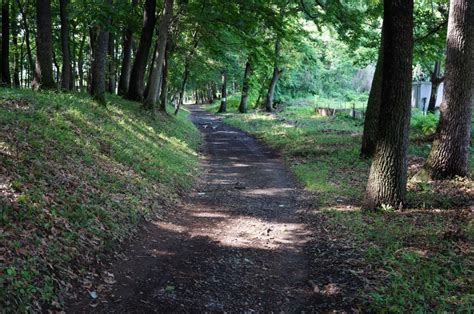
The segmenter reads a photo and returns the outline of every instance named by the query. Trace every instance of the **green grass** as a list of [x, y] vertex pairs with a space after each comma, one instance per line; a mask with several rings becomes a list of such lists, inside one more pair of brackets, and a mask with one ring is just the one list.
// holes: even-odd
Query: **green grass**
[[[368, 309], [377, 312], [469, 312], [473, 310], [474, 294], [473, 288], [474, 269], [472, 244], [474, 240], [474, 222], [472, 213], [460, 215], [472, 202], [474, 187], [472, 178], [443, 181], [418, 181], [410, 180], [408, 198], [411, 208], [402, 212], [390, 210], [375, 214], [369, 214], [359, 211], [367, 179], [370, 161], [359, 159], [363, 121], [343, 115], [331, 117], [320, 117], [315, 114], [313, 105], [296, 104], [284, 107], [275, 114], [253, 112], [243, 115], [231, 112], [222, 116], [225, 122], [256, 135], [280, 153], [296, 176], [310, 192], [314, 193], [319, 208], [330, 220], [329, 232], [337, 234], [343, 233], [343, 237], [364, 253], [372, 277], [369, 291], [363, 292], [366, 297]], [[412, 120], [412, 133], [409, 151], [409, 174], [410, 178], [420, 169], [431, 148], [431, 144], [427, 138], [432, 135], [433, 117], [414, 116]], [[471, 153], [470, 162], [471, 174], [474, 170], [473, 158]]]
[[145, 219], [164, 215], [166, 210], [174, 205], [177, 198], [191, 187], [198, 172], [198, 157], [196, 152], [201, 140], [199, 132], [187, 118], [188, 113], [183, 110], [178, 117], [159, 114], [152, 118], [149, 113], [141, 110], [138, 103], [123, 100], [116, 96], [108, 96], [106, 107], [95, 103], [87, 95], [8, 89], [0, 89], [0, 175], [2, 183], [1, 222], [2, 264], [0, 297], [3, 308], [20, 311], [30, 311], [48, 308], [61, 308], [64, 298], [63, 293], [73, 280], [80, 280], [92, 272], [102, 253], [112, 250], [116, 244], [128, 238], [137, 231], [139, 223]]
[[364, 248], [367, 262], [375, 272], [377, 279], [371, 281], [371, 289], [364, 291], [367, 308], [375, 312], [391, 312], [395, 313], [414, 312], [418, 313], [433, 312], [439, 313], [446, 312], [471, 313], [474, 309], [474, 263], [471, 244], [474, 239], [474, 227], [472, 216], [457, 215], [452, 212], [445, 212], [422, 211], [378, 213], [367, 214], [359, 211], [345, 212], [334, 210], [325, 210], [324, 213], [329, 216], [333, 230], [347, 230], [346, 237], [352, 238], [355, 246]]
[[333, 204], [343, 201], [359, 201], [363, 190], [363, 183], [366, 178], [366, 170], [368, 166], [368, 162], [358, 158], [358, 143], [360, 143], [361, 121], [342, 116], [330, 117], [320, 117], [315, 115], [313, 107], [303, 106], [289, 106], [276, 116], [259, 112], [255, 112], [244, 115], [227, 114], [225, 120], [226, 122], [256, 135], [282, 153], [299, 179], [309, 191], [317, 193], [321, 204]]

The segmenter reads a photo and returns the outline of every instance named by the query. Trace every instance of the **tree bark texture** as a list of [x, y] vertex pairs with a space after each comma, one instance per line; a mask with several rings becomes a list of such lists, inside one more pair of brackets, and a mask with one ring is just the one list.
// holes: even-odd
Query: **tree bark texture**
[[17, 4], [19, 7], [22, 19], [23, 25], [24, 34], [28, 60], [29, 69], [28, 74], [30, 74], [33, 70], [34, 72], [34, 63], [33, 59], [32, 54], [30, 39], [30, 33], [27, 16], [26, 5], [25, 6], [25, 7], [22, 6], [19, 0], [17, 0]]
[[451, 0], [448, 26], [447, 49], [444, 95], [440, 110], [440, 119], [435, 139], [426, 165], [429, 175], [434, 179], [450, 178], [456, 176], [468, 176], [469, 172], [468, 158], [469, 156], [471, 129], [471, 114], [474, 103], [474, 2], [470, 0]]
[[10, 19], [9, 0], [2, 0], [2, 10], [1, 8], [2, 15], [2, 39], [0, 64], [1, 72], [0, 81], [0, 85], [2, 86], [11, 87], [11, 82], [9, 64], [9, 57], [10, 51], [9, 47]]
[[273, 110], [274, 95], [276, 86], [280, 75], [282, 71], [278, 66], [278, 61], [280, 53], [281, 48], [281, 44], [280, 39], [277, 38], [275, 45], [275, 63], [272, 77], [268, 91], [265, 103], [265, 108], [267, 112], [272, 112]]
[[66, 90], [73, 90], [73, 80], [72, 65], [70, 53], [69, 38], [69, 24], [67, 8], [68, 4], [68, 0], [60, 0], [60, 12], [61, 34], [62, 64], [61, 77], [61, 89]]
[[143, 25], [139, 44], [131, 72], [129, 88], [126, 99], [127, 98], [131, 100], [142, 101], [145, 87], [144, 79], [146, 67], [148, 60], [150, 47], [152, 43], [153, 34], [156, 22], [156, 0], [146, 0], [144, 12]]
[[106, 79], [106, 67], [107, 61], [108, 41], [109, 35], [108, 31], [103, 28], [99, 30], [96, 40], [95, 38], [95, 46], [93, 50], [92, 71], [92, 77], [91, 94], [95, 100], [101, 103], [105, 103]]
[[391, 206], [395, 208], [402, 206], [405, 200], [407, 176], [407, 160], [408, 132], [411, 108], [412, 57], [413, 51], [413, 0], [384, 0], [384, 20], [382, 102], [385, 108], [379, 113], [378, 132], [375, 153], [370, 170], [364, 206], [368, 209], [374, 209], [384, 205]]
[[169, 28], [173, 14], [173, 0], [165, 0], [165, 6], [160, 23], [158, 35], [158, 39], [156, 55], [154, 56], [155, 60], [154, 65], [152, 72], [149, 91], [146, 99], [144, 105], [145, 109], [153, 109], [155, 104], [158, 99], [161, 87], [163, 65], [165, 57], [165, 52], [168, 33]]
[[[170, 41], [168, 39], [167, 44], [165, 51], [165, 57], [163, 65], [162, 76], [161, 88], [160, 97], [160, 101], [159, 110], [163, 112], [166, 112], [167, 103], [168, 87], [168, 64], [170, 51], [171, 47], [170, 45]], [[171, 34], [167, 35], [170, 36]]]
[[34, 77], [32, 84], [34, 89], [54, 89], [56, 86], [53, 75], [52, 62], [53, 47], [52, 38], [51, 0], [36, 0], [36, 19], [37, 23], [36, 50], [37, 54]]
[[382, 97], [381, 99], [382, 91], [383, 69], [383, 47], [384, 27], [382, 26], [379, 54], [371, 87], [365, 115], [364, 127], [362, 140], [361, 153], [361, 158], [370, 158], [374, 155], [377, 137], [379, 114], [381, 109]]
[[79, 85], [80, 91], [83, 92], [84, 90], [85, 85], [84, 82], [84, 50], [86, 39], [86, 35], [84, 34], [83, 33], [82, 37], [79, 50], [78, 63], [78, 67]]
[[[132, 25], [128, 25], [124, 32], [123, 37], [122, 58], [120, 74], [118, 86], [118, 94], [122, 96], [126, 95], [128, 91], [130, 79], [131, 69], [132, 50], [133, 44], [133, 30]], [[138, 0], [132, 0], [132, 7], [134, 8], [138, 5]]]
[[22, 55], [22, 47], [18, 47], [18, 27], [17, 20], [16, 15], [17, 17], [17, 12], [15, 12], [13, 2], [12, 4], [12, 14], [13, 18], [11, 19], [10, 20], [10, 30], [12, 34], [12, 40], [14, 47], [16, 47], [14, 55], [13, 76], [13, 86], [16, 87], [20, 87], [20, 62]]
[[248, 102], [250, 86], [251, 65], [249, 61], [247, 61], [244, 73], [243, 82], [241, 101], [239, 105], [239, 112], [242, 113], [246, 113], [248, 108]]
[[115, 56], [115, 44], [113, 35], [109, 32], [108, 45], [108, 85], [107, 89], [109, 93], [115, 93], [116, 87], [116, 77]]

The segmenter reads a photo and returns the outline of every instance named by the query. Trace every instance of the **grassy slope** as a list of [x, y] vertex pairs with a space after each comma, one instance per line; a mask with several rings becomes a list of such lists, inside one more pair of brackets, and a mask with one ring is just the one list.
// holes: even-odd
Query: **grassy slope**
[[86, 95], [0, 89], [0, 155], [1, 257], [2, 268], [0, 298], [6, 307], [23, 311], [27, 308], [37, 309], [41, 306], [60, 307], [65, 293], [73, 293], [69, 282], [76, 279], [87, 285], [87, 277], [94, 276], [93, 268], [100, 260], [99, 254], [111, 249], [116, 244], [132, 235], [137, 229], [139, 222], [154, 215], [162, 216], [180, 194], [190, 187], [198, 170], [198, 158], [196, 152], [201, 139], [198, 131], [187, 118], [185, 110], [177, 117], [157, 115], [155, 121], [139, 109], [139, 105], [110, 95], [106, 107], [95, 103]]
[[[395, 211], [366, 215], [358, 210], [365, 187], [370, 162], [362, 160], [358, 157], [361, 140], [362, 121], [342, 116], [334, 117], [318, 117], [311, 106], [292, 106], [275, 115], [253, 112], [246, 115], [227, 114], [224, 121], [256, 135], [282, 153], [293, 171], [306, 188], [316, 194], [320, 209], [329, 219], [333, 232], [344, 238], [350, 238], [356, 248], [364, 248], [366, 259], [377, 271], [377, 276], [367, 297], [373, 310], [401, 312], [419, 310], [472, 310], [474, 301], [474, 264], [472, 242], [474, 238], [474, 226], [472, 214], [468, 209], [474, 198], [474, 187], [472, 179], [460, 179], [443, 182], [425, 182], [410, 181], [408, 196], [412, 209], [403, 212]], [[415, 141], [420, 136], [415, 135], [409, 150], [410, 177], [419, 169], [430, 150], [429, 142]], [[474, 158], [470, 155], [471, 172], [474, 171]], [[456, 214], [448, 209], [457, 207]], [[235, 111], [231, 101], [230, 112]]]

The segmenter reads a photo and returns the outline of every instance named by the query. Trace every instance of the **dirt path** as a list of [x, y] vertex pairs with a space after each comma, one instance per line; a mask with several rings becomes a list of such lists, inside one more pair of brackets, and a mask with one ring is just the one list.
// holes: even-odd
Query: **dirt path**
[[148, 225], [144, 234], [110, 270], [114, 274], [112, 288], [109, 293], [71, 308], [72, 312], [89, 312], [93, 309], [98, 312], [221, 312], [257, 311], [262, 312], [296, 312], [315, 310], [314, 302], [326, 302], [321, 298], [315, 298], [313, 288], [308, 283], [313, 262], [309, 248], [312, 229], [303, 223], [301, 193], [294, 179], [277, 156], [251, 136], [237, 129], [222, 124], [217, 117], [194, 106], [192, 120], [206, 136], [203, 151], [206, 172], [197, 188], [177, 211], [174, 221], [155, 222]]

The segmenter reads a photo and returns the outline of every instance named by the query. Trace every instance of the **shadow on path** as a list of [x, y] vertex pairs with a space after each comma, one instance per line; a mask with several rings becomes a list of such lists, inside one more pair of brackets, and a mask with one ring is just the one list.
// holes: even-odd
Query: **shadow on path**
[[139, 241], [135, 241], [126, 251], [122, 258], [114, 262], [111, 271], [114, 275], [110, 290], [96, 300], [84, 300], [70, 307], [70, 312], [203, 312], [240, 312], [244, 311], [283, 312], [350, 310], [352, 301], [343, 303], [343, 297], [315, 292], [308, 278], [327, 278], [320, 276], [336, 271], [332, 265], [320, 265], [321, 271], [318, 277], [312, 277], [317, 259], [313, 258], [315, 236], [305, 221], [304, 194], [279, 158], [254, 138], [244, 132], [221, 123], [219, 118], [204, 111], [199, 107], [192, 107], [192, 120], [204, 134], [203, 161], [205, 172], [196, 188], [167, 221], [156, 221], [147, 225]]

